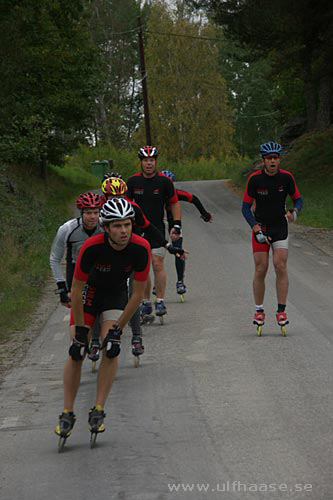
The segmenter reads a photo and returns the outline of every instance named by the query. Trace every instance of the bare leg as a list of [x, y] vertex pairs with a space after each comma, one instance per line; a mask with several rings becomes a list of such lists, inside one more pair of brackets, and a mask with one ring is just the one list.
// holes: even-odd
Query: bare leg
[[[111, 390], [112, 386], [116, 373], [118, 365], [118, 357], [114, 358], [107, 358], [104, 348], [102, 354], [102, 360], [98, 372], [96, 401], [95, 406], [99, 405], [104, 407], [106, 401]], [[114, 323], [114, 321], [107, 320], [102, 323], [101, 328], [101, 337], [103, 341]]]
[[287, 266], [288, 250], [280, 248], [274, 250], [273, 257], [273, 261], [275, 269], [276, 275], [276, 287], [277, 299], [279, 304], [286, 304], [288, 292], [289, 284]]
[[144, 295], [144, 300], [150, 300], [151, 288], [151, 283], [150, 276], [147, 281]]
[[153, 254], [152, 257], [152, 263], [154, 272], [156, 292], [156, 297], [159, 298], [163, 299], [165, 295], [166, 283], [166, 273], [164, 269], [164, 258]]
[[255, 270], [253, 282], [253, 293], [256, 306], [257, 305], [263, 304], [264, 300], [265, 290], [265, 278], [267, 273], [269, 261], [269, 257], [268, 252], [254, 252]]
[[[73, 411], [74, 403], [76, 396], [80, 383], [81, 374], [82, 366], [83, 361], [74, 361], [69, 355], [65, 363], [64, 372], [64, 409], [70, 412]], [[72, 339], [75, 334], [75, 327], [71, 325], [70, 330], [70, 335]]]
[[106, 401], [111, 389], [113, 382], [115, 378], [118, 365], [118, 357], [109, 359], [106, 355], [105, 350], [103, 350], [101, 363], [98, 372], [97, 391], [96, 402], [95, 406], [99, 405], [104, 407]]

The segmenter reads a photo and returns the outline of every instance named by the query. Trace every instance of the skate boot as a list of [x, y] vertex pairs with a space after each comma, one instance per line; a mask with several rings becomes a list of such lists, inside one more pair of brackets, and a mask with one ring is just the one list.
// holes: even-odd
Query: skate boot
[[76, 418], [73, 412], [63, 412], [59, 417], [59, 422], [55, 429], [55, 433], [59, 436], [58, 449], [59, 454], [63, 450], [65, 443], [67, 439], [70, 435], [75, 423]]
[[141, 305], [140, 308], [140, 316], [141, 324], [145, 324], [149, 323], [149, 324], [153, 322], [155, 318], [154, 317], [152, 313], [152, 305], [150, 301], [146, 300], [144, 300]]
[[132, 339], [132, 353], [134, 357], [134, 366], [137, 367], [139, 366], [139, 358], [144, 352], [144, 347], [142, 343], [142, 337], [138, 336], [133, 336]]
[[160, 322], [160, 324], [163, 324], [164, 320], [163, 316], [168, 313], [167, 312], [166, 307], [163, 300], [158, 300], [155, 305], [155, 313], [157, 317], [158, 315]]
[[93, 433], [100, 433], [105, 431], [104, 419], [106, 415], [103, 410], [97, 409], [95, 406], [89, 410], [88, 422], [89, 430]]
[[100, 354], [100, 344], [98, 339], [93, 339], [90, 346], [89, 351], [88, 357], [90, 360], [95, 362], [99, 360]]
[[276, 315], [276, 319], [278, 324], [281, 328], [281, 330], [282, 336], [286, 336], [286, 325], [289, 324], [289, 321], [285, 312], [277, 312]]
[[258, 311], [254, 314], [253, 323], [259, 326], [262, 326], [264, 324], [265, 320], [265, 315], [264, 311]]
[[262, 328], [264, 324], [265, 320], [265, 314], [263, 310], [261, 311], [256, 311], [255, 315], [254, 313], [253, 324], [257, 325], [257, 335], [260, 336], [262, 335]]
[[184, 294], [185, 294], [187, 290], [185, 285], [183, 281], [182, 280], [178, 280], [176, 284], [176, 290], [178, 295], [180, 295], [180, 298], [181, 302], [184, 302]]
[[94, 407], [90, 409], [88, 419], [88, 426], [91, 433], [90, 441], [90, 445], [92, 449], [93, 448], [96, 442], [97, 434], [101, 433], [105, 431], [104, 419], [106, 415], [103, 410], [104, 409], [99, 409], [94, 406]]
[[59, 417], [59, 422], [57, 426], [56, 427], [55, 432], [58, 436], [66, 438], [69, 437], [74, 426], [76, 419], [76, 417], [73, 412], [63, 412]]
[[277, 312], [276, 315], [276, 319], [279, 326], [283, 326], [287, 324], [289, 324], [289, 319], [288, 321], [287, 316], [285, 312]]
[[185, 284], [184, 285], [183, 281], [177, 281], [176, 286], [177, 294], [181, 295], [185, 294], [187, 290]]

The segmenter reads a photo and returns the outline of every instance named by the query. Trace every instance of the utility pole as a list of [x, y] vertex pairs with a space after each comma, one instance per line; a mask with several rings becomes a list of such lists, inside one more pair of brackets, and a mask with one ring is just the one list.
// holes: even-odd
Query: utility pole
[[147, 84], [147, 77], [145, 67], [144, 53], [143, 38], [142, 30], [141, 17], [138, 17], [138, 41], [139, 45], [140, 61], [142, 80], [141, 79], [143, 96], [144, 110], [144, 114], [146, 134], [146, 139], [147, 145], [152, 145], [151, 136], [150, 126], [149, 111], [148, 101]]

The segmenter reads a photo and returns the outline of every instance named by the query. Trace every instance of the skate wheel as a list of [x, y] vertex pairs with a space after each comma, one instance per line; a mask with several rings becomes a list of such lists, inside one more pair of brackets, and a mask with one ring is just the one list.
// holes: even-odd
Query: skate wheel
[[181, 293], [180, 298], [181, 303], [184, 303], [185, 301], [184, 295], [182, 294]]
[[134, 356], [134, 367], [137, 368], [138, 368], [140, 363], [139, 356]]
[[60, 437], [58, 443], [58, 451], [60, 454], [63, 450], [67, 438], [65, 437]]
[[97, 432], [92, 432], [90, 438], [90, 447], [91, 449], [94, 448], [94, 447], [96, 443], [97, 436]]
[[91, 367], [91, 371], [92, 373], [96, 372], [96, 361], [92, 361]]
[[281, 329], [282, 336], [285, 337], [286, 335], [286, 326], [282, 326]]
[[257, 335], [260, 337], [262, 334], [262, 325], [258, 325], [257, 328]]

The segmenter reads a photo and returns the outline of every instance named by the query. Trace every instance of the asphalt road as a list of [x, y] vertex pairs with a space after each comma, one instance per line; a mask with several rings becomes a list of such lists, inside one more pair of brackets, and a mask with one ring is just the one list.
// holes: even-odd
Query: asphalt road
[[0, 438], [1, 442], [0, 498], [14, 500], [52, 500], [63, 498], [82, 500], [96, 498], [124, 500], [218, 499], [293, 499], [329, 500], [333, 498], [332, 453], [332, 419], [333, 259], [296, 235], [291, 235], [289, 262], [290, 291], [287, 311], [290, 321], [285, 339], [275, 322], [274, 272], [270, 269], [267, 279], [265, 307], [267, 319], [262, 338], [258, 338], [252, 324], [253, 304], [251, 287], [253, 270], [250, 231], [240, 212], [240, 200], [224, 187], [223, 181], [178, 183], [180, 187], [196, 194], [215, 217], [213, 224], [203, 223], [194, 205], [183, 203], [184, 246], [191, 252], [187, 262], [186, 279], [188, 290], [185, 303], [181, 304], [175, 292], [176, 277], [173, 258], [167, 256], [168, 283], [167, 296], [168, 313], [163, 326], [156, 323], [144, 329], [145, 353], [140, 367], [135, 370], [130, 352], [130, 331], [125, 332], [118, 373], [106, 409], [106, 432], [98, 437], [97, 448], [90, 450], [87, 414], [94, 401], [96, 374], [90, 372], [91, 362], [86, 361], [76, 407], [77, 423], [62, 455], [57, 452], [57, 439], [53, 429], [62, 410], [62, 370], [68, 346], [67, 334], [68, 312], [60, 306], [51, 316], [21, 364], [9, 373], [1, 388]]

